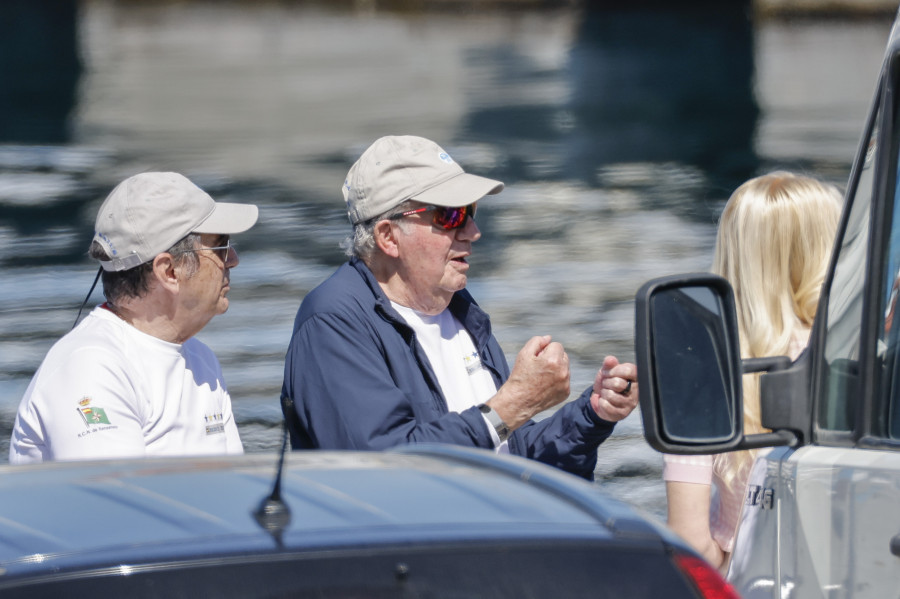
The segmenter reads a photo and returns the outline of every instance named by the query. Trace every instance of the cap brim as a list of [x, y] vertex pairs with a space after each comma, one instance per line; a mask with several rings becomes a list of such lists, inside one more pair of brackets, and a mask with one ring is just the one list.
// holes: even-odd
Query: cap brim
[[505, 187], [502, 182], [467, 173], [460, 173], [452, 178], [410, 198], [416, 201], [439, 206], [456, 207], [472, 204], [485, 196], [498, 193]]
[[192, 230], [196, 233], [219, 234], [235, 234], [243, 232], [251, 228], [256, 222], [258, 218], [258, 209], [256, 205], [250, 204], [244, 204], [216, 202], [214, 211], [201, 223]]

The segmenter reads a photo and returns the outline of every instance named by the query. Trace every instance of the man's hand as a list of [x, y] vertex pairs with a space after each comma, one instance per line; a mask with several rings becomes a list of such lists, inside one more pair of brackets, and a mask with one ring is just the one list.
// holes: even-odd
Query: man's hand
[[511, 430], [515, 430], [537, 414], [566, 400], [569, 394], [569, 359], [561, 344], [551, 341], [551, 336], [532, 337], [518, 354], [509, 379], [501, 386], [496, 395], [487, 402]]
[[590, 401], [592, 407], [600, 418], [610, 422], [617, 422], [628, 416], [638, 404], [637, 370], [635, 365], [630, 363], [619, 364], [617, 357], [606, 356], [596, 376]]

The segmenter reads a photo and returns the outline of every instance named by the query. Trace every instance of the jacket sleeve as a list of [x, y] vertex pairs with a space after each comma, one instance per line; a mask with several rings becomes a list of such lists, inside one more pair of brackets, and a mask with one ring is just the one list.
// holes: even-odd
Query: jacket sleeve
[[609, 437], [616, 424], [602, 419], [595, 412], [589, 403], [592, 387], [588, 387], [579, 398], [566, 404], [551, 416], [541, 421], [530, 421], [515, 431], [510, 440], [510, 453], [534, 459], [559, 468], [588, 480], [593, 480], [597, 459], [598, 446]]
[[325, 449], [365, 449], [378, 450], [399, 445], [428, 442], [449, 443], [473, 447], [494, 448], [490, 434], [478, 409], [474, 407], [459, 413], [448, 413], [445, 407], [424, 404], [436, 401], [435, 397], [409, 397], [393, 380], [388, 364], [389, 358], [374, 331], [362, 322], [355, 322], [342, 315], [318, 313], [301, 322], [294, 333], [286, 356], [283, 395], [291, 398], [301, 427], [302, 447]]

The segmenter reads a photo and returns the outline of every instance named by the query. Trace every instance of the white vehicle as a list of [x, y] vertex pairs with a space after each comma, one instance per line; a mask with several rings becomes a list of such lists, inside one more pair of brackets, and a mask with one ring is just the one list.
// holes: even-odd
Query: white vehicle
[[[652, 447], [668, 453], [715, 453], [744, 448], [773, 447], [755, 466], [728, 577], [744, 598], [765, 597], [796, 598], [900, 598], [900, 324], [892, 326], [900, 279], [900, 16], [892, 29], [873, 104], [848, 184], [844, 210], [808, 349], [793, 363], [786, 357], [741, 361], [732, 290], [726, 280], [704, 273], [654, 279], [643, 286], [636, 297], [636, 347], [645, 435]], [[742, 429], [741, 372], [765, 371], [760, 381], [763, 424], [773, 433], [744, 436]]]

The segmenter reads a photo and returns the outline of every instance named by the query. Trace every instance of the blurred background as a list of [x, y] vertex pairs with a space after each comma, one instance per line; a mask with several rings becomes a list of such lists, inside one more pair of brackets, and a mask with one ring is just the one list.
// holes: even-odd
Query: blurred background
[[[260, 224], [236, 239], [242, 263], [232, 274], [231, 308], [198, 335], [220, 356], [247, 452], [270, 451], [280, 444], [279, 398], [284, 356], [296, 310], [304, 295], [345, 259], [338, 245], [349, 229], [339, 188], [350, 165], [375, 138], [388, 134], [416, 134], [438, 141], [466, 170], [506, 181], [506, 191], [478, 205], [482, 234], [471, 260], [470, 289], [489, 314], [510, 361], [529, 336], [549, 333], [566, 346], [572, 362], [573, 397], [589, 384], [606, 353], [633, 362], [633, 298], [638, 286], [653, 276], [709, 269], [718, 214], [733, 189], [748, 178], [780, 167], [818, 176], [844, 187], [862, 130], [896, 6], [824, 13], [735, 0], [727, 2], [351, 1], [220, 1], [4, 0], [0, 7], [0, 458], [5, 460], [15, 409], [34, 371], [53, 342], [70, 329], [97, 268], [86, 256], [97, 206], [117, 182], [139, 171], [175, 169], [221, 200], [258, 203]], [[601, 448], [596, 482], [601, 491], [665, 517], [660, 456], [643, 442], [640, 416], [635, 412]]]

